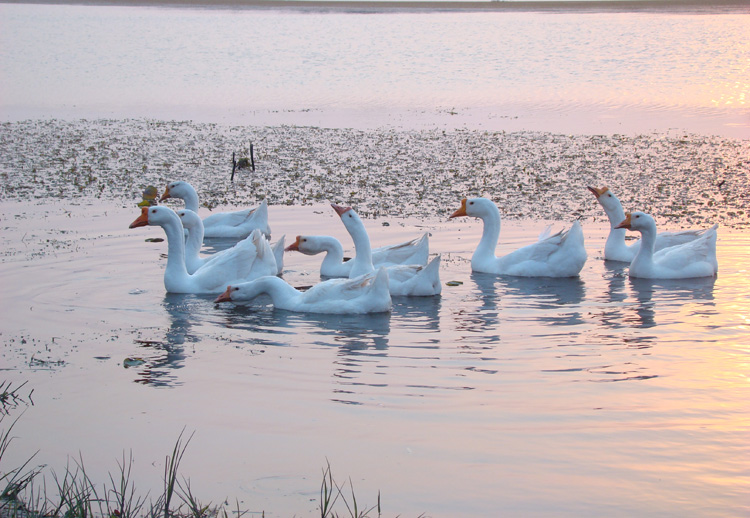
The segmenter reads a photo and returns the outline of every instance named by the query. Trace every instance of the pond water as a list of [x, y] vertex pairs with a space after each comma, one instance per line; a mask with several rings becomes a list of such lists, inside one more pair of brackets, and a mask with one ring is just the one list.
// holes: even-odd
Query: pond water
[[[392, 243], [430, 231], [431, 252], [442, 254], [441, 281], [460, 281], [459, 286], [444, 285], [441, 297], [395, 299], [391, 314], [352, 317], [293, 314], [257, 304], [246, 307], [213, 304], [213, 296], [165, 295], [161, 279], [167, 243], [144, 242], [147, 237], [164, 237], [160, 228], [127, 229], [139, 211], [130, 205], [61, 201], [32, 206], [15, 202], [2, 203], [3, 378], [17, 384], [28, 380], [33, 400], [18, 423], [6, 467], [18, 464], [39, 449], [36, 460], [60, 473], [80, 455], [91, 478], [103, 481], [124, 453], [133, 451], [136, 488], [158, 494], [165, 460], [182, 430], [193, 435], [181, 468], [199, 499], [229, 503], [266, 516], [316, 516], [322, 471], [328, 461], [339, 483], [352, 483], [360, 506], [376, 505], [379, 491], [384, 516], [661, 516], [722, 516], [747, 514], [750, 489], [747, 397], [750, 233], [720, 229], [718, 278], [662, 282], [630, 280], [626, 265], [604, 263], [600, 253], [608, 229], [600, 222], [583, 221], [589, 258], [578, 279], [517, 279], [470, 273], [469, 259], [482, 231], [478, 220], [446, 220], [457, 204], [431, 219], [366, 219], [373, 245]], [[270, 206], [274, 239], [312, 233], [335, 235], [351, 251], [351, 242], [331, 208]], [[287, 252], [283, 277], [295, 286], [318, 282], [318, 258]], [[499, 254], [534, 240], [546, 221], [504, 222]], [[126, 369], [123, 361], [135, 356], [146, 362]]]

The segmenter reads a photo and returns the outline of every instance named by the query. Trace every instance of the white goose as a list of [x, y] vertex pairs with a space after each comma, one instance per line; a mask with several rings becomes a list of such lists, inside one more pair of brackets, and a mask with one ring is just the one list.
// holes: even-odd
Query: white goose
[[615, 228], [634, 230], [640, 232], [642, 244], [638, 252], [628, 268], [630, 277], [657, 279], [677, 279], [703, 277], [709, 277], [717, 274], [718, 266], [716, 251], [717, 232], [715, 227], [708, 230], [699, 237], [689, 242], [662, 250], [655, 254], [654, 245], [657, 234], [656, 224], [652, 216], [641, 212], [634, 212], [625, 216], [624, 220]]
[[[442, 291], [439, 276], [440, 256], [438, 255], [429, 263], [425, 266], [419, 265], [396, 265], [385, 267], [388, 272], [390, 294], [397, 296], [430, 296], [437, 295]], [[374, 270], [370, 240], [363, 222], [355, 211], [350, 207], [344, 207], [334, 204], [330, 204], [339, 215], [354, 243], [355, 249], [355, 257], [348, 262], [352, 262], [350, 278], [375, 271]]]
[[500, 213], [495, 203], [486, 198], [464, 198], [461, 203], [461, 207], [452, 214], [450, 218], [464, 216], [479, 217], [483, 222], [483, 231], [481, 239], [471, 259], [472, 271], [506, 275], [528, 277], [573, 277], [579, 274], [587, 258], [582, 230], [579, 222], [575, 221], [569, 230], [550, 235], [543, 234], [539, 241], [516, 250], [502, 257], [495, 257], [495, 251], [499, 238], [501, 223]]
[[142, 207], [141, 216], [131, 223], [130, 228], [134, 228], [149, 225], [157, 225], [162, 227], [167, 235], [168, 247], [167, 263], [164, 275], [164, 285], [168, 293], [220, 293], [230, 284], [248, 281], [264, 275], [275, 275], [277, 269], [276, 262], [268, 242], [259, 230], [254, 231], [249, 243], [256, 248], [255, 260], [238, 260], [236, 256], [229, 255], [218, 258], [204, 266], [191, 275], [187, 270], [185, 260], [185, 248], [182, 225], [179, 216], [170, 208], [163, 206]]
[[[268, 207], [265, 200], [256, 208], [230, 212], [221, 212], [210, 215], [203, 219], [204, 231], [204, 236], [208, 238], [228, 238], [241, 239], [247, 237], [254, 229], [258, 229], [270, 239], [271, 231], [268, 222]], [[160, 200], [161, 201], [171, 198], [179, 198], [184, 200], [186, 208], [198, 213], [199, 204], [197, 192], [189, 183], [182, 181], [176, 181], [168, 184]]]
[[351, 279], [331, 279], [315, 285], [305, 291], [297, 290], [285, 281], [275, 276], [267, 276], [248, 282], [229, 286], [218, 298], [214, 302], [247, 302], [262, 294], [268, 294], [276, 308], [298, 312], [340, 314], [360, 314], [386, 312], [391, 309], [392, 303], [388, 287], [388, 272], [382, 268], [377, 271]]
[[[625, 214], [622, 204], [615, 194], [608, 187], [598, 188], [588, 186], [589, 191], [593, 193], [608, 217], [611, 228], [604, 249], [604, 259], [609, 260], [627, 262], [632, 262], [641, 247], [641, 239], [629, 244], [625, 242], [626, 229], [616, 228], [625, 218]], [[674, 232], [662, 232], [657, 234], [654, 245], [654, 250], [658, 251], [673, 246], [689, 242], [699, 237], [711, 229], [696, 229]], [[715, 225], [711, 228], [715, 230], [719, 226]]]
[[[187, 271], [192, 274], [201, 267], [227, 255], [235, 255], [237, 261], [254, 261], [256, 254], [256, 249], [250, 237], [241, 240], [234, 246], [202, 258], [199, 253], [203, 243], [204, 229], [202, 221], [196, 213], [187, 209], [181, 209], [176, 212], [188, 234], [185, 244], [185, 256]], [[277, 266], [277, 275], [281, 274], [283, 269], [284, 237], [283, 235], [278, 242], [272, 246], [273, 255]]]
[[[306, 255], [314, 255], [325, 252], [325, 256], [320, 266], [320, 275], [327, 277], [349, 277], [353, 264], [351, 260], [344, 261], [344, 250], [339, 240], [331, 236], [297, 236], [295, 242], [287, 247], [285, 251], [298, 251]], [[429, 234], [425, 233], [421, 237], [398, 244], [379, 247], [372, 250], [372, 262], [375, 268], [382, 266], [405, 265], [426, 265], [429, 257]]]

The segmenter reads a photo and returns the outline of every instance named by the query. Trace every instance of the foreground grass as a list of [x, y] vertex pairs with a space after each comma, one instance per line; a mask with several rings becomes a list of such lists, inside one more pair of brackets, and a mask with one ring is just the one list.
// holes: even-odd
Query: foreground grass
[[[194, 495], [189, 479], [179, 476], [179, 466], [192, 437], [180, 434], [171, 453], [166, 458], [162, 492], [155, 498], [139, 495], [131, 478], [133, 461], [132, 452], [127, 458], [124, 454], [115, 473], [109, 473], [109, 480], [98, 485], [88, 476], [82, 457], [69, 464], [62, 475], [51, 471], [52, 484], [48, 485], [44, 475], [46, 467], [33, 464], [36, 453], [21, 465], [6, 471], [2, 461], [13, 440], [12, 431], [21, 416], [17, 416], [6, 429], [0, 431], [0, 518], [240, 518], [250, 512], [240, 508], [238, 500], [232, 510], [212, 504], [200, 502]], [[381, 515], [380, 493], [374, 506], [362, 508], [357, 500], [351, 480], [341, 485], [334, 478], [328, 462], [322, 476], [319, 507], [321, 518], [367, 518]], [[9, 383], [0, 383], [0, 424], [22, 403], [30, 401], [30, 396], [22, 396], [20, 390], [24, 384], [14, 388]]]

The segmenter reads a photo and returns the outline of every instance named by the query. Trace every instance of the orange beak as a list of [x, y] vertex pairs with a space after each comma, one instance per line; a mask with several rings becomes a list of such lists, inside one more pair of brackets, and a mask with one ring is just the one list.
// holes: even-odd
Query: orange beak
[[604, 187], [599, 189], [594, 187], [589, 186], [588, 189], [594, 194], [597, 199], [608, 191], [608, 187]]
[[625, 220], [624, 220], [614, 228], [618, 229], [630, 229], [631, 227], [631, 214], [627, 212], [626, 216]]
[[285, 251], [299, 251], [299, 246], [301, 238], [302, 237], [298, 235], [296, 238], [295, 242], [291, 244], [287, 247], [286, 246]]
[[216, 298], [214, 302], [216, 303], [225, 302], [231, 302], [231, 293], [232, 287], [228, 286], [225, 292], [221, 294]]
[[149, 207], [141, 207], [141, 215], [129, 225], [129, 228], [132, 229], [137, 227], [148, 226], [148, 213]]
[[171, 197], [169, 190], [169, 186], [167, 186], [164, 193], [160, 198], [159, 201], [163, 201]]
[[351, 208], [353, 207], [345, 207], [334, 204], [331, 204], [332, 207], [337, 213], [340, 217], [346, 212], [353, 209]]
[[468, 216], [466, 209], [467, 200], [465, 197], [461, 202], [461, 207], [452, 214], [449, 217], [449, 219], [457, 217], [466, 216]]

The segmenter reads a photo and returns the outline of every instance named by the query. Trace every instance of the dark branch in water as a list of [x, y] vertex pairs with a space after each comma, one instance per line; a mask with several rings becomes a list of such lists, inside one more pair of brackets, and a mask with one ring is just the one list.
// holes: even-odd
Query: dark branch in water
[[234, 176], [236, 171], [241, 169], [250, 168], [255, 173], [254, 150], [252, 142], [250, 145], [250, 157], [241, 157], [237, 162], [235, 152], [233, 152], [232, 157], [232, 171], [230, 180], [233, 182]]

